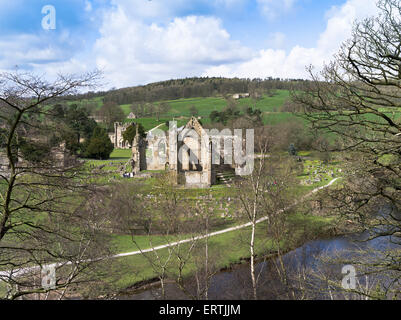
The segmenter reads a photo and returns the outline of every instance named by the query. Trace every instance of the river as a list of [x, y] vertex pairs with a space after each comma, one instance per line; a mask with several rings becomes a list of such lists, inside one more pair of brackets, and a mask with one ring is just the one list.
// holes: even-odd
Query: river
[[[346, 262], [342, 260], [360, 261], [370, 255], [372, 256], [389, 248], [396, 248], [400, 250], [399, 246], [394, 245], [388, 236], [366, 241], [366, 234], [347, 236], [310, 241], [298, 248], [283, 255], [282, 259], [284, 268], [278, 268], [280, 261], [276, 258], [258, 262], [256, 269], [260, 275], [258, 282], [258, 297], [262, 299], [320, 299], [343, 298], [339, 292], [336, 296], [336, 288], [327, 284], [326, 277], [333, 279], [340, 285], [343, 278], [342, 268]], [[208, 294], [208, 299], [252, 299], [249, 266], [248, 262], [234, 267], [230, 270], [218, 272], [211, 279]], [[145, 300], [161, 298], [161, 291], [159, 285], [152, 288], [131, 294], [127, 294], [117, 297], [122, 300]], [[166, 299], [190, 299], [187, 295], [174, 284], [166, 284]], [[358, 284], [363, 288], [374, 285], [374, 280], [357, 275]], [[188, 280], [186, 284], [190, 291], [195, 292], [195, 286], [190, 284], [194, 280]], [[361, 255], [360, 250], [369, 250], [369, 254], [365, 252]], [[284, 279], [288, 280], [284, 286]], [[285, 270], [285, 273], [279, 272]]]

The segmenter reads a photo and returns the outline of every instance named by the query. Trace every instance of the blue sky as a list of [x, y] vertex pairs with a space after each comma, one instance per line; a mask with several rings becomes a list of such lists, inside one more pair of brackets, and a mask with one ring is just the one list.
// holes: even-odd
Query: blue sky
[[[197, 76], [257, 77], [306, 78], [305, 66], [312, 63], [320, 69], [324, 62], [328, 62], [344, 40], [350, 36], [352, 21], [377, 13], [374, 0], [175, 0], [0, 0], [0, 70], [7, 71], [16, 68], [33, 71], [52, 79], [58, 72], [69, 73], [80, 73], [98, 68], [104, 71], [105, 88], [130, 86], [174, 78]], [[46, 15], [41, 12], [45, 5], [52, 5], [55, 9], [56, 30], [43, 30], [42, 20]]]

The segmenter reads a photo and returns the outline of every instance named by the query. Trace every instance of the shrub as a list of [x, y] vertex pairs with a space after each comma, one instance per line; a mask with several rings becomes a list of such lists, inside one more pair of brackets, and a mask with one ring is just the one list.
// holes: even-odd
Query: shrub
[[109, 159], [110, 155], [114, 148], [114, 147], [107, 133], [104, 129], [98, 127], [95, 128], [91, 137], [84, 145], [84, 157], [103, 160]]

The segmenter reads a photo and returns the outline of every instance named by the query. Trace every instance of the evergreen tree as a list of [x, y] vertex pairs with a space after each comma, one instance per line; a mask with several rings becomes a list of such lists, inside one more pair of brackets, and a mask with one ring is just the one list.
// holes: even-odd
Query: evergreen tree
[[131, 146], [136, 135], [136, 128], [138, 125], [138, 132], [140, 136], [145, 137], [145, 131], [143, 126], [139, 122], [138, 124], [132, 123], [122, 134], [124, 141], [129, 143]]
[[109, 158], [112, 151], [113, 151], [114, 147], [106, 131], [100, 127], [96, 127], [93, 132], [91, 138], [84, 143], [84, 156], [88, 158], [92, 158], [97, 159], [104, 160]]

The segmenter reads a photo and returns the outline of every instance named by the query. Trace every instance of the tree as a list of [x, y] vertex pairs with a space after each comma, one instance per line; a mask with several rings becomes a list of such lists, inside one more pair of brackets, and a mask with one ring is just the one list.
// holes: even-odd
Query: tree
[[[100, 73], [90, 73], [80, 77], [62, 76], [50, 83], [31, 73], [4, 73], [0, 74], [0, 126], [2, 130], [2, 147], [0, 151], [6, 159], [6, 165], [0, 169], [0, 260], [1, 269], [0, 279], [8, 288], [6, 295], [1, 298], [15, 299], [23, 296], [43, 298], [62, 298], [73, 286], [82, 281], [88, 281], [91, 273], [92, 258], [106, 253], [102, 245], [107, 243], [100, 235], [101, 219], [88, 211], [86, 205], [98, 190], [87, 184], [88, 174], [80, 162], [60, 163], [53, 153], [46, 156], [38, 154], [32, 159], [32, 152], [39, 152], [35, 145], [41, 144], [45, 145], [51, 133], [57, 132], [60, 122], [53, 114], [53, 105], [65, 96], [93, 85], [97, 80]], [[46, 266], [55, 271], [55, 281], [48, 287], [41, 284], [41, 268]]]
[[157, 120], [159, 121], [159, 115], [166, 115], [171, 109], [171, 107], [168, 103], [164, 102], [163, 102], [158, 105], [157, 106], [158, 116]]
[[93, 132], [92, 136], [84, 146], [84, 156], [88, 158], [101, 159], [99, 160], [109, 159], [110, 155], [114, 148], [113, 144], [110, 139], [106, 131], [100, 127], [96, 127]]
[[103, 104], [98, 113], [101, 118], [103, 118], [106, 125], [108, 131], [113, 131], [115, 122], [121, 122], [125, 119], [125, 115], [123, 110], [122, 109], [117, 103], [113, 102], [107, 102]]
[[32, 141], [22, 138], [20, 138], [19, 145], [20, 154], [22, 155], [23, 159], [32, 163], [39, 163], [43, 161], [48, 157], [50, 156], [50, 148], [49, 144], [45, 143], [38, 142]]
[[[401, 163], [400, 159], [401, 141], [401, 124], [398, 111], [401, 105], [401, 34], [399, 30], [401, 23], [401, 3], [396, 0], [380, 0], [377, 4], [381, 14], [355, 23], [351, 38], [343, 44], [334, 61], [327, 65], [319, 75], [310, 70], [313, 81], [306, 84], [302, 92], [292, 92], [293, 101], [304, 106], [305, 118], [310, 121], [313, 127], [321, 132], [329, 132], [337, 141], [336, 147], [329, 149], [341, 152], [346, 165], [344, 185], [330, 192], [330, 206], [334, 206], [340, 214], [356, 222], [361, 230], [367, 230], [372, 238], [392, 235], [392, 242], [401, 244]], [[397, 270], [398, 274], [394, 281], [401, 279], [401, 271], [399, 267], [401, 260], [400, 250], [393, 250], [381, 255], [374, 265], [378, 273]]]
[[253, 125], [258, 127], [263, 125], [262, 117], [262, 113], [260, 109], [252, 109], [252, 107], [247, 107], [245, 110], [245, 114], [242, 116], [246, 119], [250, 121]]
[[95, 127], [97, 127], [97, 123], [93, 119], [89, 118], [89, 114], [87, 109], [80, 107], [76, 104], [69, 105], [65, 105], [57, 104], [54, 108], [53, 113], [55, 118], [60, 121], [60, 125], [59, 130], [62, 136], [62, 140], [66, 141], [66, 146], [68, 150], [77, 155], [81, 148], [81, 138], [89, 139]]
[[246, 242], [249, 247], [250, 259], [250, 272], [252, 287], [252, 299], [258, 299], [258, 284], [261, 271], [257, 271], [255, 267], [256, 265], [257, 251], [268, 237], [260, 237], [257, 240], [257, 233], [256, 233], [258, 221], [263, 217], [268, 217], [267, 222], [269, 228], [272, 216], [276, 214], [283, 214], [289, 203], [287, 195], [289, 186], [291, 186], [293, 182], [291, 178], [293, 174], [289, 166], [284, 166], [285, 162], [284, 159], [272, 159], [268, 158], [267, 154], [271, 149], [273, 145], [273, 141], [272, 137], [267, 130], [261, 129], [258, 133], [259, 138], [256, 142], [258, 143], [259, 157], [251, 174], [245, 179], [237, 182], [236, 188], [241, 205], [243, 215], [250, 225], [250, 235]]
[[215, 110], [211, 112], [209, 118], [210, 116], [211, 122], [219, 122], [219, 117], [220, 113], [217, 111]]
[[143, 117], [147, 115], [146, 112], [146, 106], [145, 102], [136, 102], [138, 103], [133, 103], [131, 106], [131, 111], [139, 118]]
[[164, 240], [163, 242], [167, 244], [166, 252], [161, 252], [156, 249], [146, 252], [142, 251], [142, 247], [137, 241], [137, 232], [131, 232], [133, 242], [141, 252], [143, 257], [147, 260], [153, 271], [160, 281], [162, 299], [166, 299], [166, 282], [169, 272], [174, 266], [174, 259], [177, 253], [181, 256], [180, 246], [178, 243], [178, 248], [172, 244], [186, 236], [185, 229], [181, 226], [182, 216], [184, 211], [185, 205], [181, 199], [178, 191], [171, 182], [168, 174], [164, 174], [157, 180], [157, 186], [160, 191], [160, 197], [152, 197], [146, 202], [142, 201], [143, 210], [136, 212], [139, 215], [148, 217], [146, 228], [148, 239], [148, 246], [154, 249], [153, 236], [155, 235], [162, 236]]
[[200, 113], [199, 112], [195, 105], [191, 105], [190, 109], [189, 112], [190, 110], [190, 115], [193, 116], [197, 117], [196, 116]]
[[123, 132], [122, 137], [123, 135], [124, 142], [128, 142], [129, 145], [132, 145], [134, 139], [136, 135], [137, 125], [138, 127], [138, 132], [141, 137], [145, 137], [146, 136], [144, 127], [139, 122], [138, 124], [132, 123], [131, 125], [127, 127], [127, 129]]

